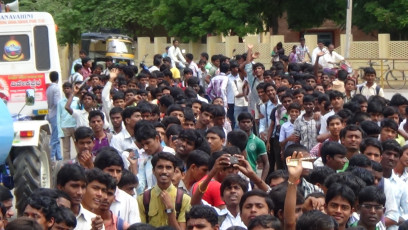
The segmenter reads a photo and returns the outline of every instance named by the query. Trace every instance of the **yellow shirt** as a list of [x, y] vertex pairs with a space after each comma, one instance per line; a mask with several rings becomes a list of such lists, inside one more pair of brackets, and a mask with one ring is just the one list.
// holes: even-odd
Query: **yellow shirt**
[[[148, 225], [149, 224], [155, 227], [166, 226], [168, 225], [168, 216], [164, 209], [166, 209], [159, 196], [162, 191], [156, 184], [151, 191], [151, 195], [149, 207], [149, 211], [148, 215], [149, 219]], [[186, 212], [190, 210], [191, 206], [190, 204], [191, 198], [187, 194], [183, 194], [182, 204], [181, 208], [180, 213], [177, 220], [180, 223], [186, 223]], [[143, 203], [143, 193], [137, 197], [141, 221], [142, 223], [146, 223], [146, 219], [145, 210]], [[177, 193], [177, 189], [172, 183], [171, 186], [165, 190], [170, 194], [175, 204], [176, 195]]]
[[175, 67], [171, 68], [170, 71], [171, 71], [173, 76], [172, 75], [173, 79], [180, 79], [180, 71]]
[[401, 147], [405, 145], [406, 142], [404, 137], [399, 134], [398, 135], [396, 139], [396, 140], [401, 146]]

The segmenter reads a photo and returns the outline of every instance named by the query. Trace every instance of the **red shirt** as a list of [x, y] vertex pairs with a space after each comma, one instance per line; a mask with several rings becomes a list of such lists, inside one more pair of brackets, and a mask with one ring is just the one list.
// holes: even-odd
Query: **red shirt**
[[[221, 183], [213, 179], [212, 179], [208, 185], [207, 190], [204, 194], [202, 198], [204, 200], [211, 205], [215, 207], [222, 206], [220, 205], [225, 205], [224, 201], [221, 198], [220, 190], [221, 184]], [[201, 182], [207, 178], [207, 175], [206, 175], [198, 182], [193, 185], [193, 195], [196, 190], [197, 190], [198, 186], [200, 183]]]

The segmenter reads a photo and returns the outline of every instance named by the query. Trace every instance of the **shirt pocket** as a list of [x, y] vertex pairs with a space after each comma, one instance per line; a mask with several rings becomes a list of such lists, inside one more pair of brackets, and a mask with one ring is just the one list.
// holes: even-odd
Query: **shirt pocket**
[[155, 217], [158, 216], [158, 209], [157, 208], [155, 209], [150, 208], [148, 213], [149, 219], [149, 220], [153, 220], [151, 219]]

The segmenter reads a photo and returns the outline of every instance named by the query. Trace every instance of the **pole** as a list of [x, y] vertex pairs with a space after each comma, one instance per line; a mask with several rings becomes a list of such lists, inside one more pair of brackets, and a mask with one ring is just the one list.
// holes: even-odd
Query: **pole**
[[346, 45], [344, 55], [346, 59], [349, 58], [351, 41], [351, 36], [352, 18], [352, 0], [347, 0], [347, 8], [346, 25]]

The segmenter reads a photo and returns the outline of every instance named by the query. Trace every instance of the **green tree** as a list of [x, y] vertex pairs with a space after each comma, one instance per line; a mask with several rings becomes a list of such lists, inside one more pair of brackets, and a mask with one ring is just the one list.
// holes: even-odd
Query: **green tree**
[[404, 39], [408, 39], [408, 1], [404, 0], [360, 0], [354, 2], [353, 15], [353, 23], [365, 32], [369, 33], [373, 31], [377, 31], [381, 33], [390, 33], [392, 38], [400, 40]]
[[223, 34], [228, 35], [232, 34], [242, 36], [244, 36], [248, 33], [258, 32], [263, 30], [263, 23], [259, 7], [259, 0], [249, 0], [245, 1], [237, 0], [222, 1], [212, 0], [153, 0], [152, 2], [156, 7], [153, 12], [154, 19], [156, 24], [161, 24], [168, 32], [170, 36], [176, 36], [186, 40], [196, 40], [208, 34]]

